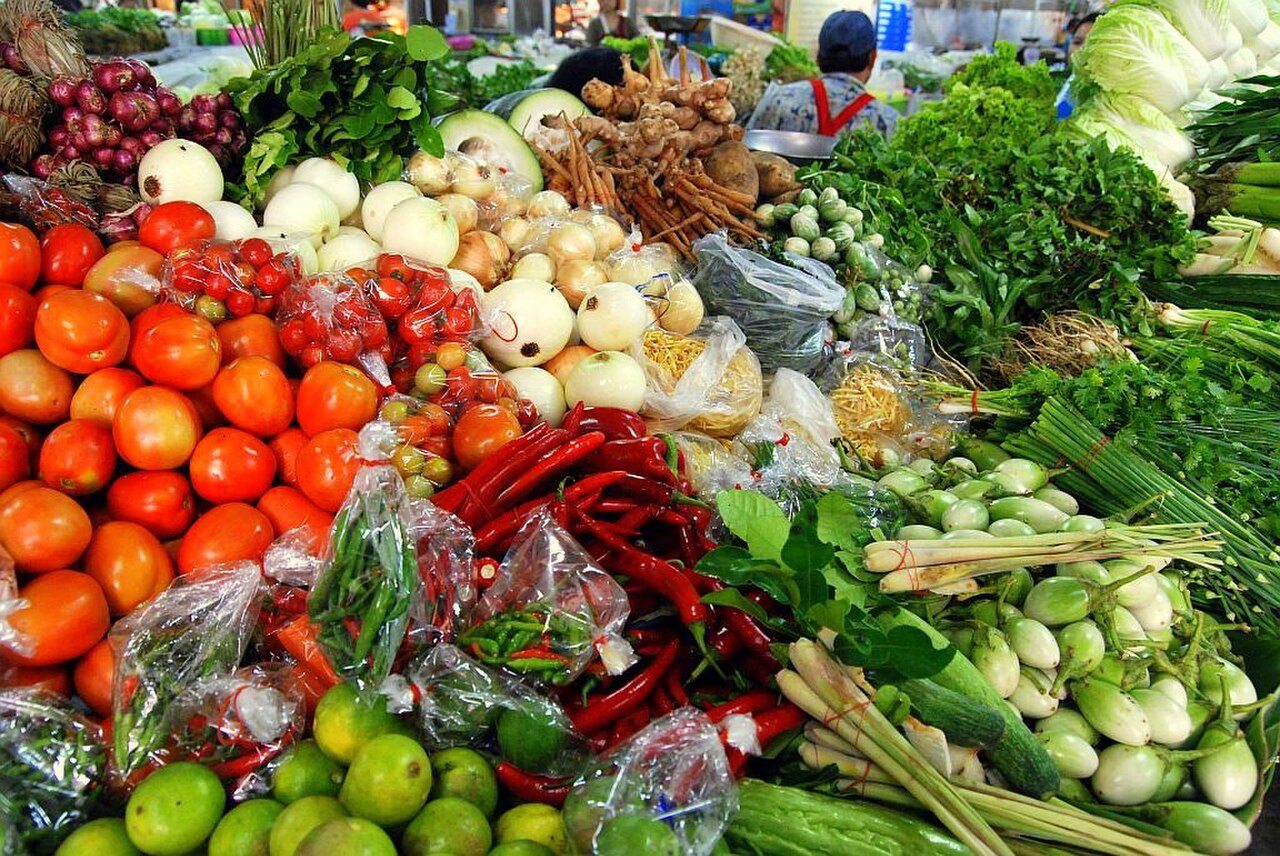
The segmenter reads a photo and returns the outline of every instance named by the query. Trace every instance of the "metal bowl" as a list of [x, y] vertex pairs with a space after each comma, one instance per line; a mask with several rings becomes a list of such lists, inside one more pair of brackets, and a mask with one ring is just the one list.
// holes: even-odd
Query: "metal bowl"
[[832, 154], [837, 142], [837, 138], [801, 132], [769, 130], [751, 130], [744, 133], [743, 142], [750, 150], [776, 154], [794, 163], [802, 164], [828, 159]]
[[687, 16], [651, 14], [644, 16], [650, 28], [661, 33], [696, 33], [706, 29], [710, 22], [710, 16]]

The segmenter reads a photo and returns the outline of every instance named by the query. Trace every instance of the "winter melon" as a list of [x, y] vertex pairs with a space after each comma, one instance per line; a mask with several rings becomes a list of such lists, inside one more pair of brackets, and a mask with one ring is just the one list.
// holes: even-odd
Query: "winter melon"
[[541, 126], [541, 121], [544, 116], [564, 114], [571, 120], [589, 114], [587, 106], [571, 93], [556, 88], [527, 89], [499, 98], [485, 107], [485, 111], [504, 117], [515, 130], [527, 138]]
[[470, 155], [492, 166], [504, 169], [521, 176], [531, 183], [533, 192], [538, 192], [544, 187], [541, 166], [534, 152], [520, 134], [501, 116], [475, 109], [454, 112], [440, 120], [437, 127], [446, 148]]

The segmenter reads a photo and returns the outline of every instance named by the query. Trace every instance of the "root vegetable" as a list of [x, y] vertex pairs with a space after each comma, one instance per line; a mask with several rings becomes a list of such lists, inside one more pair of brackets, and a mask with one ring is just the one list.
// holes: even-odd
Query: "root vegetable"
[[620, 351], [628, 348], [639, 339], [650, 322], [651, 316], [644, 298], [631, 286], [620, 283], [607, 283], [591, 290], [578, 308], [578, 330], [584, 343], [600, 351]]
[[753, 152], [751, 158], [757, 173], [760, 198], [771, 199], [797, 190], [801, 187], [795, 179], [796, 167], [784, 158], [771, 153]]
[[707, 175], [719, 185], [751, 197], [754, 202], [758, 198], [760, 191], [759, 177], [749, 149], [743, 143], [736, 141], [727, 141], [719, 144], [703, 159], [703, 165]]
[[407, 199], [421, 196], [420, 191], [410, 183], [395, 181], [378, 185], [367, 194], [361, 208], [363, 227], [374, 241], [381, 239], [386, 217], [397, 204]]

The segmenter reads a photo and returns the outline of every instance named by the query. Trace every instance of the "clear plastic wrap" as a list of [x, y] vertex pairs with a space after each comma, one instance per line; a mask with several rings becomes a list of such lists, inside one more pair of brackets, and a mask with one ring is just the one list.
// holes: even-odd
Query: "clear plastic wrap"
[[262, 565], [263, 575], [267, 578], [289, 586], [311, 588], [323, 565], [324, 545], [315, 530], [304, 524], [282, 534], [270, 544], [264, 554]]
[[20, 656], [30, 656], [34, 651], [34, 643], [29, 637], [12, 627], [8, 620], [9, 616], [29, 605], [25, 599], [19, 597], [19, 589], [16, 578], [16, 573], [12, 557], [0, 545], [0, 651], [7, 650]]
[[6, 174], [3, 179], [6, 188], [13, 198], [9, 201], [14, 204], [21, 219], [27, 222], [40, 234], [58, 225], [75, 223], [96, 231], [99, 225], [96, 213], [87, 205], [75, 199], [64, 191], [36, 178], [14, 174]]
[[355, 279], [342, 273], [323, 273], [294, 282], [281, 296], [277, 320], [280, 327], [280, 340], [286, 352], [307, 368], [326, 359], [358, 366], [362, 354], [379, 354], [389, 366], [393, 356], [386, 320]]
[[522, 216], [526, 213], [530, 199], [533, 195], [533, 184], [521, 175], [513, 172], [499, 170], [496, 175], [494, 192], [488, 196], [477, 200], [478, 214], [478, 228], [487, 231], [495, 231], [506, 219]]
[[870, 315], [855, 323], [846, 342], [841, 342], [836, 350], [837, 356], [860, 355], [864, 358], [879, 358], [883, 361], [911, 369], [927, 368], [934, 362], [935, 356], [924, 332], [920, 326], [898, 318]]
[[308, 597], [308, 616], [316, 631], [316, 638], [335, 673], [363, 688], [375, 688], [389, 676], [401, 649], [421, 588], [417, 564], [413, 514], [402, 480], [391, 467], [373, 466], [359, 470], [346, 500], [335, 517], [325, 563]]
[[645, 243], [639, 231], [632, 231], [624, 245], [604, 259], [610, 281], [621, 282], [635, 286], [643, 286], [660, 274], [669, 273], [675, 276], [685, 276], [685, 266], [679, 254], [670, 244], [662, 242]]
[[686, 337], [660, 330], [649, 330], [630, 350], [645, 372], [647, 385], [643, 415], [653, 431], [668, 431], [681, 428], [721, 438], [733, 437], [758, 413], [764, 393], [760, 363], [746, 343], [746, 337], [731, 318], [719, 317], [707, 320], [692, 336]]
[[433, 643], [443, 640], [452, 641], [476, 604], [477, 586], [473, 565], [475, 540], [473, 531], [456, 517], [425, 500], [411, 500], [412, 532], [415, 542], [422, 591], [414, 619], [415, 627], [424, 630], [423, 640]]
[[102, 811], [107, 754], [100, 727], [81, 714], [64, 697], [36, 688], [0, 689], [0, 833], [6, 832], [3, 824], [7, 819], [14, 841], [0, 837], [0, 852], [19, 854], [52, 853], [67, 833]]
[[784, 367], [809, 374], [823, 362], [828, 329], [827, 319], [842, 305], [846, 291], [837, 281], [830, 267], [815, 260], [798, 257], [788, 257], [795, 267], [775, 262], [749, 250], [731, 246], [723, 233], [716, 233], [699, 239], [693, 246], [699, 263], [694, 283], [709, 313], [729, 316], [736, 319], [767, 374]]
[[686, 461], [686, 474], [694, 489], [695, 495], [710, 500], [720, 491], [747, 488], [756, 480], [752, 465], [746, 458], [734, 452], [729, 443], [703, 434], [682, 431], [673, 433], [678, 448]]
[[565, 803], [564, 821], [572, 850], [581, 856], [621, 856], [635, 852], [635, 842], [644, 841], [646, 852], [687, 856], [709, 856], [737, 807], [737, 791], [718, 729], [704, 713], [685, 706], [647, 726], [605, 759], [595, 771], [579, 780]]
[[445, 342], [468, 342], [483, 334], [485, 325], [480, 313], [476, 288], [455, 287], [447, 268], [396, 253], [383, 253], [366, 265], [349, 268], [344, 275], [356, 281], [374, 306], [398, 335], [394, 337], [407, 347], [422, 346], [436, 347]]
[[288, 251], [276, 251], [266, 239], [249, 238], [236, 241], [201, 241], [176, 249], [167, 257], [161, 273], [161, 290], [167, 298], [200, 315], [215, 324], [230, 317], [239, 317], [252, 313], [272, 314], [285, 294], [302, 280], [302, 265], [297, 255]]
[[840, 457], [831, 443], [840, 437], [840, 431], [833, 414], [831, 402], [808, 377], [788, 369], [780, 369], [774, 376], [759, 416], [739, 434], [736, 443], [744, 447], [746, 454], [755, 459], [763, 490], [769, 493], [767, 484], [803, 480], [821, 487], [832, 485], [842, 472]]
[[112, 770], [121, 782], [130, 782], [154, 763], [160, 762], [173, 725], [172, 705], [182, 693], [204, 679], [233, 671], [241, 662], [260, 611], [261, 574], [255, 562], [212, 566], [180, 578], [168, 589], [116, 623], [108, 636], [115, 659]]
[[918, 325], [928, 304], [929, 287], [927, 283], [920, 282], [916, 273], [895, 261], [878, 249], [861, 242], [855, 242], [846, 257], [851, 273], [851, 281], [841, 307], [833, 315], [840, 338], [849, 338], [854, 325], [868, 316], [896, 319]]
[[502, 564], [495, 583], [485, 591], [472, 616], [471, 624], [458, 638], [458, 644], [488, 666], [500, 667], [534, 682], [563, 687], [579, 676], [597, 654], [609, 674], [620, 674], [636, 661], [635, 655], [621, 634], [630, 613], [626, 593], [555, 520], [546, 506], [531, 514], [522, 526]]

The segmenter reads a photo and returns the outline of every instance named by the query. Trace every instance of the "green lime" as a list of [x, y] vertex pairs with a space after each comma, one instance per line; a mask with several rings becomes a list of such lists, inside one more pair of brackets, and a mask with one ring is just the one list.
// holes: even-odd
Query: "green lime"
[[486, 856], [555, 856], [555, 852], [543, 845], [529, 840], [516, 840], [495, 846]]
[[495, 824], [496, 841], [501, 844], [522, 840], [526, 840], [541, 844], [557, 854], [563, 854], [569, 852], [567, 839], [562, 818], [560, 812], [552, 806], [536, 803], [529, 803], [514, 807], [500, 815]]
[[497, 723], [497, 739], [500, 753], [503, 758], [521, 769], [535, 771], [548, 769], [564, 751], [566, 743], [566, 733], [563, 726], [543, 711], [508, 708], [502, 711]]
[[298, 743], [285, 752], [277, 765], [273, 778], [273, 795], [275, 799], [286, 805], [306, 796], [338, 796], [345, 773], [344, 767], [325, 754], [316, 741], [306, 740]]
[[208, 856], [268, 856], [270, 832], [276, 818], [285, 809], [281, 803], [270, 799], [254, 799], [237, 806], [227, 813], [218, 824], [209, 840]]
[[374, 737], [390, 733], [406, 733], [407, 729], [386, 707], [386, 697], [376, 694], [362, 697], [354, 686], [343, 682], [329, 690], [317, 704], [313, 724], [314, 738], [325, 754], [341, 764], [349, 765], [361, 747]]
[[225, 804], [225, 794], [221, 781], [209, 768], [191, 762], [177, 762], [157, 769], [139, 784], [129, 799], [124, 813], [128, 837], [139, 850], [152, 856], [180, 856], [198, 847], [209, 837], [221, 818]]
[[676, 833], [665, 823], [652, 815], [624, 814], [607, 821], [597, 837], [594, 853], [598, 856], [632, 856], [637, 853], [649, 856], [681, 856], [682, 850]]
[[566, 832], [578, 852], [591, 853], [594, 845], [594, 840], [604, 818], [606, 809], [610, 802], [613, 788], [616, 780], [614, 776], [599, 776], [574, 789], [566, 800], [563, 811], [563, 820]]
[[285, 807], [276, 820], [270, 832], [269, 843], [269, 856], [294, 856], [302, 840], [314, 829], [331, 820], [347, 816], [347, 812], [336, 798], [325, 796], [308, 796], [300, 799]]
[[454, 856], [486, 856], [492, 844], [492, 832], [485, 814], [472, 803], [458, 797], [443, 797], [428, 803], [406, 828], [402, 841], [404, 856], [424, 856], [448, 853]]
[[478, 807], [486, 817], [491, 817], [496, 810], [498, 795], [496, 776], [491, 765], [483, 755], [471, 749], [458, 747], [443, 750], [431, 756], [433, 782], [429, 798], [456, 797], [466, 800]]
[[350, 813], [385, 826], [403, 823], [413, 818], [426, 802], [432, 785], [432, 769], [427, 753], [414, 739], [397, 734], [384, 734], [370, 740], [360, 749], [348, 770], [340, 792], [339, 798]]
[[296, 856], [397, 856], [395, 846], [388, 834], [375, 824], [362, 818], [347, 817], [328, 821], [312, 830], [303, 840], [296, 851]]
[[[141, 853], [128, 838], [125, 821], [121, 818], [101, 818], [84, 824], [71, 833], [56, 850], [55, 856], [140, 856]], [[10, 852], [1, 848], [0, 852]]]

